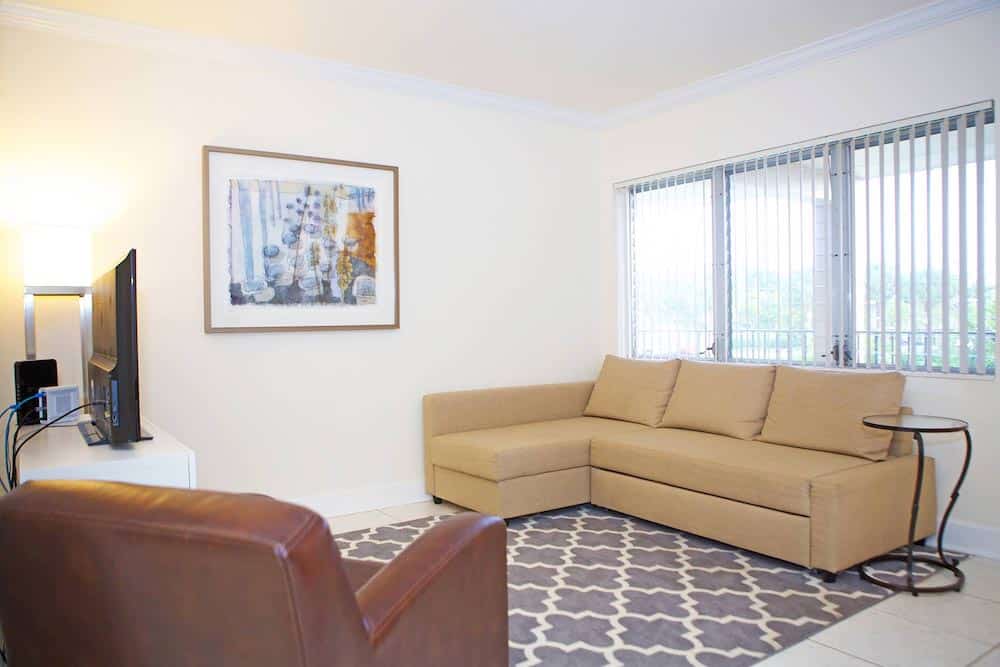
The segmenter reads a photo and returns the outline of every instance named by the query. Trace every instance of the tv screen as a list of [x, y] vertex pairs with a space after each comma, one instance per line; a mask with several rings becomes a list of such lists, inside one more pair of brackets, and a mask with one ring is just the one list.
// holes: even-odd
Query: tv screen
[[136, 277], [136, 251], [132, 248], [123, 260], [114, 268], [96, 279], [92, 287], [92, 320], [93, 354], [88, 364], [89, 376], [90, 401], [103, 403], [91, 407], [92, 424], [97, 433], [83, 433], [89, 444], [119, 444], [143, 440], [140, 424], [138, 362]]

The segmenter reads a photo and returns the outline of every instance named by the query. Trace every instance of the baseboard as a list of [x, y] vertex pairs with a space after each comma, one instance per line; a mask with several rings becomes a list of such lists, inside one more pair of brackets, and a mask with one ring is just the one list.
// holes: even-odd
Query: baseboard
[[286, 499], [290, 502], [307, 507], [325, 517], [369, 511], [399, 505], [429, 500], [431, 496], [426, 493], [423, 480], [406, 481], [391, 484], [333, 490], [308, 496]]
[[[949, 521], [945, 534], [945, 547], [950, 550], [996, 559], [1000, 559], [1000, 528], [962, 521]], [[936, 537], [928, 540], [929, 544], [936, 546]]]

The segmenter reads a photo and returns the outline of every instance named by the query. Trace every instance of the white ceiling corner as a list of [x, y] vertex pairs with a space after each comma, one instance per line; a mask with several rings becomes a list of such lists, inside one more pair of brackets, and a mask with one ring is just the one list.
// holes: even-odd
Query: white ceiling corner
[[199, 57], [232, 64], [251, 62], [267, 64], [274, 68], [294, 70], [301, 75], [304, 71], [331, 81], [344, 81], [363, 86], [530, 115], [555, 122], [586, 127], [596, 127], [602, 119], [596, 114], [556, 106], [535, 100], [510, 96], [410, 75], [364, 67], [265, 47], [241, 45], [218, 39], [208, 38], [23, 3], [0, 0], [0, 24], [64, 34], [93, 41], [116, 44], [149, 50]]
[[778, 54], [691, 84], [662, 92], [650, 99], [631, 105], [624, 105], [608, 112], [601, 119], [601, 127], [612, 127], [689, 102], [714, 95], [748, 82], [774, 76], [809, 64], [836, 58], [878, 43], [988, 10], [1000, 8], [1000, 0], [939, 0], [934, 2], [804, 46], [793, 50]]
[[253, 44], [239, 44], [227, 39], [144, 25], [8, 0], [0, 0], [0, 25], [55, 32], [85, 39], [232, 63], [266, 63], [275, 68], [291, 68], [330, 80], [348, 81], [353, 84], [527, 115], [553, 122], [583, 127], [612, 127], [750, 82], [809, 64], [841, 56], [874, 44], [984, 11], [1000, 8], [1000, 0], [940, 0], [916, 7], [708, 77], [668, 89], [635, 102], [617, 105], [602, 111], [587, 110], [530, 97], [492, 92], [471, 86], [445, 82], [428, 77], [347, 63], [339, 60]]

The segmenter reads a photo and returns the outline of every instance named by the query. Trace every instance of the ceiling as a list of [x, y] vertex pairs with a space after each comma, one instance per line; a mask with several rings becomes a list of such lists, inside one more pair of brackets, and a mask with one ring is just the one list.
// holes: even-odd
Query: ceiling
[[269, 47], [535, 101], [582, 112], [599, 113], [643, 101], [661, 93], [876, 21], [924, 4], [926, 0], [588, 0], [176, 0], [29, 0], [33, 4], [251, 45]]

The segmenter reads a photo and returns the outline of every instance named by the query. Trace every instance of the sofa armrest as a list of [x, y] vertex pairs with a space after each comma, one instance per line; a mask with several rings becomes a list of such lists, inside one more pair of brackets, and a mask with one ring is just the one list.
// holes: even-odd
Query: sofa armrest
[[[811, 483], [811, 565], [815, 568], [837, 572], [906, 544], [917, 468], [917, 456], [909, 455], [847, 469], [814, 479]], [[933, 458], [926, 457], [921, 497], [915, 539], [922, 539], [935, 533], [936, 507], [935, 467]]]
[[439, 393], [426, 395], [423, 399], [423, 428], [426, 488], [429, 493], [434, 493], [433, 467], [430, 460], [429, 443], [434, 436], [480, 429], [494, 428], [524, 423], [576, 417], [582, 416], [594, 386], [594, 382], [576, 382]]
[[427, 437], [479, 429], [493, 428], [518, 424], [581, 416], [589, 399], [594, 382], [576, 382], [438, 393], [426, 395], [423, 400], [424, 433]]
[[425, 533], [376, 574], [358, 591], [357, 599], [379, 665], [479, 665], [500, 667], [508, 664], [507, 578], [506, 573], [506, 531], [502, 519], [474, 513], [466, 513], [448, 519]]

